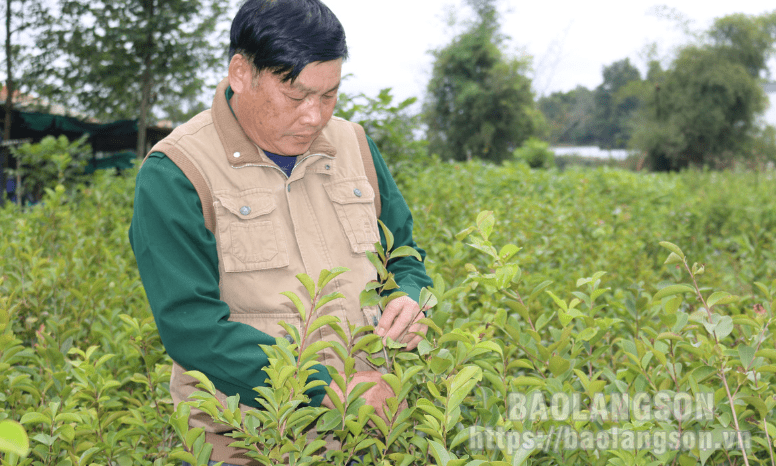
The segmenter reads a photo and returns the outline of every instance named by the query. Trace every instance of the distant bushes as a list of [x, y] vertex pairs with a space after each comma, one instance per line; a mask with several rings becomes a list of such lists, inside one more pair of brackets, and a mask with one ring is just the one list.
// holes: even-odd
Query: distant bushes
[[549, 144], [531, 136], [522, 146], [513, 152], [513, 157], [518, 161], [525, 163], [532, 168], [537, 168], [547, 169], [555, 166], [555, 157], [553, 151], [549, 150]]

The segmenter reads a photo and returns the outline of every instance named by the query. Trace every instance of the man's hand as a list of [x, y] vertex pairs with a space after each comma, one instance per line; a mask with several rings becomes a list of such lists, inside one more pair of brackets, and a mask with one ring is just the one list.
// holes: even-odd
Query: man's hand
[[420, 308], [418, 303], [408, 296], [403, 296], [398, 298], [391, 300], [383, 312], [381, 318], [375, 331], [376, 334], [383, 338], [383, 343], [386, 344], [386, 337], [391, 339], [399, 343], [407, 343], [405, 350], [412, 350], [416, 348], [419, 343], [423, 339], [420, 335], [416, 335], [415, 332], [425, 334], [428, 328], [425, 324], [416, 323], [425, 316]]
[[[376, 412], [387, 424], [389, 421], [384, 410], [386, 406], [385, 399], [395, 396], [389, 385], [381, 378], [382, 374], [377, 371], [363, 371], [355, 374], [346, 389], [349, 394], [357, 384], [363, 382], [375, 382], [375, 385], [368, 389], [361, 397], [365, 399], [367, 405], [373, 406]], [[346, 400], [339, 387], [336, 383], [332, 382], [329, 386], [337, 395], [341, 401]], [[333, 409], [334, 405], [327, 393], [322, 402], [323, 406]], [[407, 401], [402, 401], [399, 406], [398, 413], [408, 408]]]

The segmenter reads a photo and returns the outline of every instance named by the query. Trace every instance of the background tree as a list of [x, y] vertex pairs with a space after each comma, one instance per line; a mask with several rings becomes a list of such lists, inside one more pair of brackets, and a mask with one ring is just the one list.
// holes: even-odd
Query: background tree
[[[45, 5], [41, 1], [29, 0], [5, 0], [2, 6], [5, 43], [3, 48], [6, 98], [4, 103], [5, 113], [3, 125], [3, 140], [8, 141], [11, 137], [11, 129], [14, 107], [14, 96], [29, 89], [24, 88], [28, 80], [22, 77], [23, 71], [29, 68], [31, 62], [37, 54], [32, 52], [35, 43], [19, 40], [23, 37], [29, 37], [33, 32], [45, 29], [51, 20]], [[6, 146], [0, 148], [0, 206], [4, 203], [6, 195], [6, 180], [10, 148]]]
[[549, 141], [551, 145], [563, 144], [578, 145], [597, 145], [595, 122], [596, 111], [594, 93], [582, 85], [568, 92], [555, 92], [538, 100], [538, 107], [544, 116], [546, 120], [550, 134]]
[[669, 69], [663, 72], [656, 63], [652, 65], [648, 78], [653, 85], [646, 98], [647, 105], [643, 109], [638, 127], [634, 135], [634, 146], [647, 152], [647, 165], [654, 170], [674, 170], [693, 165], [722, 166], [734, 158], [752, 152], [747, 150], [757, 132], [754, 118], [765, 109], [766, 97], [759, 77], [766, 71], [766, 64], [774, 49], [776, 13], [754, 17], [732, 15], [717, 19], [706, 35], [705, 43], [688, 46], [681, 50]]
[[197, 100], [207, 80], [219, 65], [226, 69], [226, 41], [215, 30], [229, 3], [217, 0], [60, 0], [58, 24], [39, 38], [50, 45], [48, 51], [53, 60], [47, 70], [38, 69], [38, 76], [42, 79], [41, 92], [52, 100], [65, 104], [69, 109], [103, 120], [138, 119], [138, 158], [145, 153], [146, 128], [152, 121], [164, 118], [181, 121], [207, 106]]
[[597, 144], [602, 147], [611, 148], [622, 148], [626, 146], [630, 138], [630, 121], [640, 104], [639, 98], [630, 91], [629, 83], [639, 83], [641, 79], [639, 70], [631, 64], [630, 59], [626, 58], [603, 68], [603, 83], [596, 88], [594, 93], [595, 105], [595, 128]]
[[537, 131], [537, 118], [542, 117], [535, 108], [530, 79], [525, 76], [527, 65], [525, 60], [506, 57], [502, 50], [506, 37], [500, 33], [495, 0], [467, 0], [467, 4], [474, 10], [476, 18], [467, 30], [458, 36], [447, 46], [433, 52], [435, 59], [431, 79], [428, 85], [424, 111], [430, 152], [460, 160], [470, 160], [473, 156], [499, 162], [511, 156], [511, 152]]
[[603, 82], [593, 91], [581, 86], [569, 92], [557, 92], [539, 99], [538, 106], [546, 119], [549, 127], [551, 144], [593, 145], [609, 148], [621, 148], [626, 147], [631, 137], [633, 118], [641, 104], [643, 86], [639, 70], [626, 58], [603, 68], [602, 74]]

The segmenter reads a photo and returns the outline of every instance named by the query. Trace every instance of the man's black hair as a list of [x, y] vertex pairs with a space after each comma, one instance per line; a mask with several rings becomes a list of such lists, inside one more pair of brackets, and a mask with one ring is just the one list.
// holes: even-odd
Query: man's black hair
[[326, 5], [319, 0], [247, 0], [240, 9], [233, 20], [230, 33], [229, 60], [236, 53], [240, 53], [253, 63], [256, 72], [267, 70], [282, 76], [283, 82], [295, 80], [306, 65], [313, 62], [346, 59], [348, 54], [344, 29], [337, 18]]

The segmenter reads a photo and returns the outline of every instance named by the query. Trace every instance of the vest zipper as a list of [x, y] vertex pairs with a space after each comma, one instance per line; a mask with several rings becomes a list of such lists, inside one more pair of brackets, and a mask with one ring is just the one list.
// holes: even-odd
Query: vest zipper
[[[271, 168], [275, 169], [279, 171], [285, 176], [286, 180], [291, 178], [281, 169], [275, 165], [257, 164], [244, 164], [246, 165], [236, 166], [232, 165], [231, 167], [235, 169], [239, 169], [249, 167], [262, 167]], [[302, 160], [298, 160], [294, 167], [295, 168], [307, 159], [311, 157], [318, 156], [325, 157], [333, 160], [333, 157], [326, 154], [311, 154], [307, 156], [305, 156]]]
[[272, 168], [277, 170], [281, 172], [286, 178], [287, 179], [289, 178], [282, 169], [274, 165], [256, 164], [244, 164], [246, 165], [236, 166], [232, 165], [231, 167], [235, 169], [240, 169], [250, 167], [261, 167]]
[[311, 154], [307, 156], [300, 160], [298, 160], [294, 167], [295, 168], [305, 161], [307, 159], [314, 156], [318, 156], [327, 158], [332, 159], [333, 157], [329, 155], [321, 153], [317, 153], [315, 154]]

